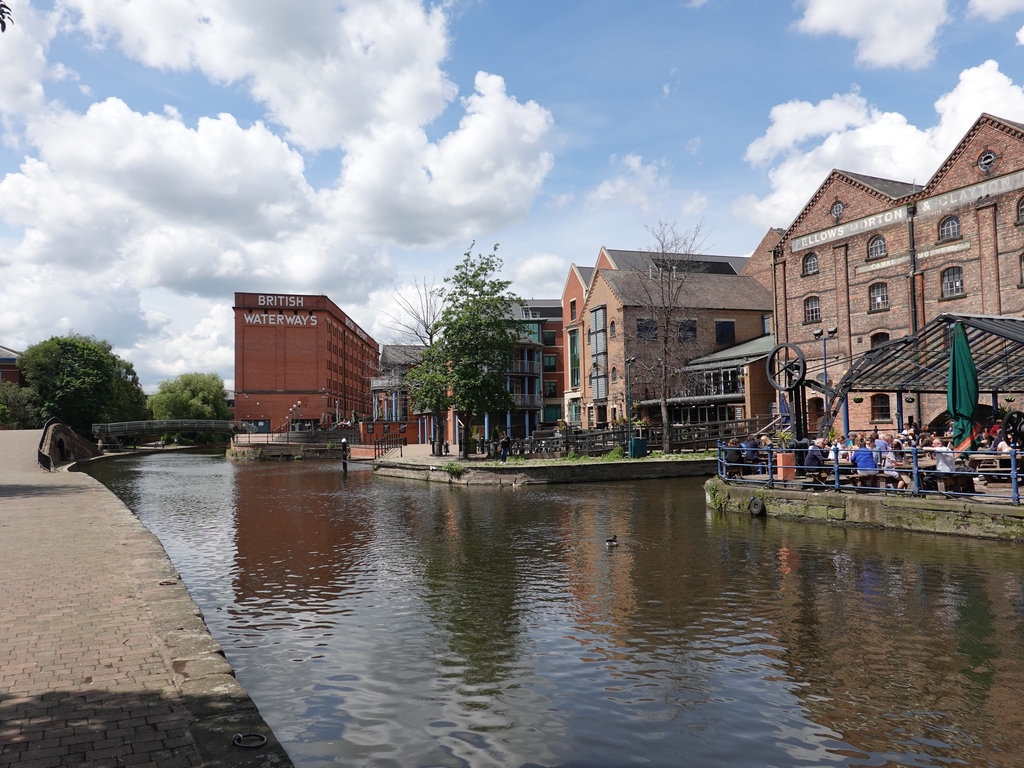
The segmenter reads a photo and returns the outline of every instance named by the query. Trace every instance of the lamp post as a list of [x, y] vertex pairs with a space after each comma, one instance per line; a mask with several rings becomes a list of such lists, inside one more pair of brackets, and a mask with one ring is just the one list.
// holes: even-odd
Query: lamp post
[[635, 356], [625, 360], [626, 388], [627, 431], [628, 447], [628, 454], [632, 459], [632, 444], [631, 407], [631, 365], [635, 362], [636, 358]]
[[[837, 325], [826, 330], [819, 328], [813, 332], [814, 337], [821, 340], [823, 351], [823, 382], [825, 389], [824, 397], [825, 403], [825, 413], [829, 414], [831, 405], [828, 393], [829, 383], [827, 372], [827, 340], [836, 338], [838, 331]], [[849, 418], [847, 414], [844, 417], [844, 432], [849, 433], [848, 425], [845, 421]]]

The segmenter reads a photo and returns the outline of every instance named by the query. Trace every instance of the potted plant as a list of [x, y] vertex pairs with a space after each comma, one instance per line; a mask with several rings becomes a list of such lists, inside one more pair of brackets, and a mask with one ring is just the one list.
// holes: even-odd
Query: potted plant
[[775, 436], [778, 448], [775, 454], [778, 479], [786, 481], [796, 480], [796, 456], [794, 450], [794, 439], [792, 431], [788, 429], [782, 429], [777, 431]]

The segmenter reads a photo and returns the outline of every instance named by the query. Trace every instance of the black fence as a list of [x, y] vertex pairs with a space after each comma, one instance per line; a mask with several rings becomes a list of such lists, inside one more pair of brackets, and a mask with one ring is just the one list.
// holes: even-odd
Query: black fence
[[393, 449], [398, 448], [400, 458], [402, 455], [402, 447], [408, 444], [407, 438], [403, 435], [397, 434], [388, 434], [374, 440], [374, 460], [376, 460]]
[[[778, 417], [762, 416], [753, 418], [691, 424], [670, 425], [671, 450], [688, 449], [692, 450], [703, 449], [714, 449], [720, 441], [734, 437], [741, 439], [764, 432], [778, 422]], [[642, 436], [647, 437], [649, 446], [655, 449], [660, 449], [663, 443], [663, 425], [654, 424], [649, 427], [641, 428]]]
[[1005, 452], [983, 450], [951, 452], [952, 470], [941, 457], [937, 462], [936, 449], [909, 447], [894, 451], [887, 462], [885, 454], [868, 448], [876, 465], [875, 469], [859, 467], [852, 460], [852, 449], [831, 447], [824, 448], [820, 465], [809, 447], [782, 448], [773, 446], [747, 448], [720, 443], [718, 447], [718, 476], [733, 484], [746, 484], [772, 488], [778, 486], [812, 491], [865, 492], [925, 495], [936, 494], [948, 497], [967, 497], [1020, 504], [1019, 471], [1021, 452], [1015, 449]]

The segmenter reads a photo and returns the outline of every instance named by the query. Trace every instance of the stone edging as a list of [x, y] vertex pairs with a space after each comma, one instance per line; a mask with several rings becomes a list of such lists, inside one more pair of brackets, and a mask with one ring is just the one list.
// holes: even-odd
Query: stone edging
[[[200, 609], [191, 597], [157, 536], [150, 531], [124, 503], [99, 481], [83, 475], [103, 492], [106, 498], [104, 506], [115, 519], [125, 553], [138, 586], [135, 595], [156, 630], [168, 667], [174, 671], [174, 678], [182, 702], [192, 715], [191, 732], [204, 765], [243, 768], [272, 765], [278, 768], [288, 768], [292, 762], [251, 699], [234, 675], [221, 647], [209, 632]], [[232, 744], [233, 734], [250, 731], [265, 736], [268, 743], [259, 749], [239, 749]]]
[[509, 464], [504, 466], [477, 467], [462, 465], [466, 468], [457, 478], [440, 468], [444, 462], [433, 464], [395, 460], [380, 461], [373, 467], [376, 475], [450, 484], [512, 486], [537, 484], [581, 483], [684, 477], [703, 477], [713, 474], [717, 467], [717, 459], [691, 461], [669, 460], [618, 461], [552, 465]]
[[941, 497], [870, 493], [815, 492], [747, 485], [732, 485], [715, 476], [705, 483], [706, 504], [720, 511], [749, 514], [749, 501], [755, 496], [761, 500], [769, 517], [924, 532], [1018, 541], [1024, 541], [1024, 507], [981, 502], [970, 499], [946, 499]]

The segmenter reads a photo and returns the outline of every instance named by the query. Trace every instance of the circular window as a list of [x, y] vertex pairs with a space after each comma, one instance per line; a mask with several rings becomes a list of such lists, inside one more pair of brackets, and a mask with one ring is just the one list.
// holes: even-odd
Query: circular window
[[995, 164], [998, 158], [996, 153], [992, 150], [985, 150], [979, 157], [977, 162], [978, 168], [987, 173]]
[[832, 216], [838, 219], [842, 214], [845, 208], [844, 204], [840, 201], [836, 200], [831, 207], [830, 212]]

